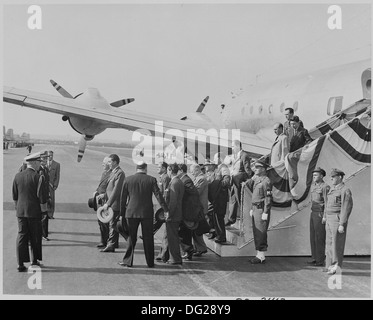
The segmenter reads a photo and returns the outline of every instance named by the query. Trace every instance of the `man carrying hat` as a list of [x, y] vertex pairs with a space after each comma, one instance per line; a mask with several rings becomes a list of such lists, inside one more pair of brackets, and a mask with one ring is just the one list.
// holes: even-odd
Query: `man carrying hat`
[[268, 166], [263, 160], [257, 160], [255, 163], [255, 167], [254, 176], [245, 182], [244, 183], [252, 192], [252, 208], [250, 211], [250, 215], [252, 220], [255, 248], [256, 246], [257, 254], [251, 261], [252, 264], [261, 264], [265, 263], [265, 254], [264, 254], [268, 247], [267, 240], [267, 232], [270, 220], [270, 216], [272, 196], [272, 184], [267, 176], [266, 170]]
[[113, 210], [114, 216], [109, 222], [109, 233], [106, 246], [101, 252], [115, 252], [115, 247], [118, 247], [119, 234], [117, 231], [116, 226], [120, 216], [120, 198], [123, 185], [125, 177], [125, 172], [119, 167], [120, 159], [117, 154], [112, 154], [108, 156], [108, 165], [111, 171], [111, 173], [108, 179], [105, 195], [106, 202], [103, 206], [103, 210], [107, 210], [109, 206]]
[[[100, 205], [104, 201], [107, 187], [110, 176], [112, 171], [109, 165], [109, 157], [107, 156], [103, 158], [102, 166], [103, 170], [100, 181], [94, 195], [93, 202], [94, 200], [93, 207], [96, 212], [99, 203]], [[104, 248], [107, 246], [107, 242], [109, 235], [109, 228], [108, 224], [102, 222], [98, 219], [99, 228], [100, 230], [101, 242], [97, 246], [97, 248]]]
[[329, 185], [326, 184], [323, 179], [327, 173], [322, 168], [318, 167], [313, 172], [313, 182], [311, 186], [310, 192], [311, 196], [311, 205], [310, 228], [310, 239], [312, 259], [307, 263], [316, 266], [323, 266], [325, 261], [325, 240], [326, 234], [325, 227], [325, 223], [323, 223], [323, 217], [327, 195], [330, 189]]
[[14, 179], [12, 189], [12, 194], [15, 205], [18, 222], [18, 233], [16, 246], [16, 250], [18, 265], [18, 271], [23, 272], [27, 270], [23, 263], [30, 262], [29, 241], [31, 245], [31, 261], [32, 265], [41, 265], [38, 260], [42, 260], [42, 240], [41, 225], [42, 211], [41, 207], [45, 208], [47, 200], [41, 191], [43, 190], [43, 178], [38, 173], [41, 162], [41, 157], [40, 153], [35, 153], [27, 156], [24, 160], [27, 162], [27, 169], [17, 173]]
[[344, 184], [343, 179], [345, 173], [339, 169], [332, 169], [331, 174], [332, 186], [327, 196], [326, 207], [323, 220], [326, 222], [326, 271], [330, 274], [335, 274], [338, 268], [342, 268], [348, 220], [353, 207], [353, 202], [351, 190]]

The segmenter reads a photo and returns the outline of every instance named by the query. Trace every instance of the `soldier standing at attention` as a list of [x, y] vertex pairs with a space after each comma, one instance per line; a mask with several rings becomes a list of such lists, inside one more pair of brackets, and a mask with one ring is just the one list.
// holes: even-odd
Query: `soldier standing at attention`
[[243, 183], [247, 185], [252, 192], [252, 208], [250, 211], [250, 215], [252, 218], [253, 230], [255, 247], [257, 251], [257, 255], [251, 261], [252, 264], [261, 264], [265, 263], [265, 254], [264, 254], [268, 247], [267, 240], [267, 232], [270, 220], [270, 216], [272, 196], [272, 185], [267, 175], [266, 170], [268, 166], [263, 160], [257, 160], [255, 163], [255, 175], [247, 181]]
[[324, 266], [325, 260], [325, 237], [326, 239], [325, 223], [323, 223], [323, 219], [325, 204], [330, 187], [324, 182], [323, 178], [325, 177], [326, 173], [322, 168], [318, 167], [313, 172], [313, 183], [310, 190], [311, 196], [311, 205], [310, 228], [310, 239], [312, 259], [307, 263], [316, 266]]
[[326, 222], [326, 271], [330, 274], [335, 274], [338, 267], [342, 269], [343, 258], [345, 245], [348, 220], [352, 210], [353, 204], [352, 194], [350, 190], [343, 182], [344, 172], [338, 169], [332, 169], [331, 176], [333, 186], [331, 188], [327, 196], [326, 207], [323, 220]]

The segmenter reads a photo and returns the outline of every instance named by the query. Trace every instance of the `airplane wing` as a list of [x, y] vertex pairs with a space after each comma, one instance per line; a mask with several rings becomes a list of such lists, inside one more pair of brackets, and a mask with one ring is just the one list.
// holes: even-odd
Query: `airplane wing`
[[[124, 110], [119, 110], [108, 108], [97, 108], [84, 105], [73, 99], [57, 96], [4, 86], [3, 93], [3, 101], [9, 103], [49, 112], [55, 113], [71, 117], [81, 117], [86, 119], [90, 119], [103, 125], [108, 128], [121, 128], [132, 131], [143, 129], [147, 130], [154, 136], [159, 133], [156, 127], [155, 121], [162, 121], [163, 129], [163, 135], [168, 130], [175, 129], [179, 130], [183, 133], [183, 137], [189, 139], [193, 130], [198, 130], [198, 135], [200, 139], [206, 138], [208, 142], [210, 137], [208, 131], [203, 128], [199, 125], [184, 121], [146, 113], [128, 109]], [[271, 142], [260, 138], [255, 135], [241, 131], [239, 139], [242, 143], [243, 149], [249, 152], [252, 156], [256, 158], [269, 153], [271, 148]], [[232, 134], [222, 135], [220, 133], [219, 138], [219, 144], [231, 147], [231, 140], [239, 137], [232, 137]], [[218, 133], [220, 128], [210, 128], [216, 129]]]

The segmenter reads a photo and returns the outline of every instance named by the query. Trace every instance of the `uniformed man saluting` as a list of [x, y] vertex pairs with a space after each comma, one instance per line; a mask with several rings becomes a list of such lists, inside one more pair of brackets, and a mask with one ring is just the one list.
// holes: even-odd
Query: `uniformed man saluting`
[[254, 176], [250, 179], [243, 183], [252, 191], [252, 208], [250, 211], [250, 215], [252, 220], [255, 248], [256, 246], [257, 254], [251, 261], [252, 264], [261, 264], [265, 263], [265, 257], [264, 252], [267, 251], [268, 246], [267, 241], [267, 232], [270, 220], [270, 215], [272, 196], [272, 185], [267, 175], [266, 170], [268, 166], [264, 161], [258, 160], [255, 163]]

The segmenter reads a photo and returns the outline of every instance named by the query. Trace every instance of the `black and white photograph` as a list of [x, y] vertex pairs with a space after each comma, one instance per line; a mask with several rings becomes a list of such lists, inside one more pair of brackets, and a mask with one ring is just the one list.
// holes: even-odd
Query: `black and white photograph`
[[[2, 73], [3, 95], [1, 117], [3, 126], [2, 181], [2, 299], [68, 298], [85, 299], [179, 299], [194, 300], [371, 299], [371, 71], [372, 7], [370, 3], [238, 2], [197, 1], [192, 3], [115, 1], [111, 3], [96, 1], [80, 3], [9, 1], [1, 5], [2, 21]], [[166, 314], [171, 318], [176, 310], [155, 308], [149, 304], [140, 314]], [[208, 314], [229, 314], [228, 305], [209, 306]], [[183, 314], [199, 313], [191, 305]]]

